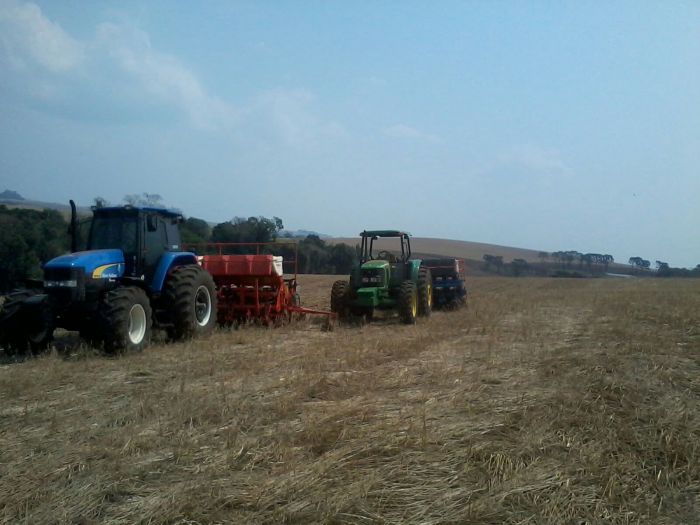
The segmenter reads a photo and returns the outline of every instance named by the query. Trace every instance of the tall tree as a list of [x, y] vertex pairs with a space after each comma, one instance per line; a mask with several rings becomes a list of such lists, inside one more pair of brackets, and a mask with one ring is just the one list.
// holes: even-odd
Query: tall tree
[[521, 275], [527, 271], [529, 267], [529, 265], [525, 259], [520, 258], [512, 259], [511, 265], [513, 273], [516, 277]]
[[262, 243], [274, 241], [277, 237], [278, 233], [283, 227], [283, 222], [278, 216], [271, 219], [263, 217], [250, 217], [246, 219], [240, 217], [236, 217], [230, 221], [218, 224], [213, 228], [211, 236], [212, 241], [217, 242], [258, 242]]
[[123, 200], [125, 204], [133, 206], [156, 207], [163, 207], [163, 197], [158, 194], [145, 192], [141, 194], [128, 194], [124, 196]]
[[10, 288], [20, 285], [24, 279], [41, 277], [41, 264], [66, 251], [69, 245], [66, 222], [58, 211], [48, 210], [9, 209], [4, 206], [0, 206], [0, 289], [5, 292]]
[[604, 256], [603, 254], [603, 261], [606, 273], [608, 271], [609, 265], [613, 263], [615, 261], [614, 260], [613, 256], [609, 254], [605, 254]]
[[663, 261], [655, 260], [657, 275], [662, 277], [671, 275], [671, 270], [668, 263]]
[[98, 196], [93, 199], [93, 207], [96, 208], [103, 208], [109, 206], [109, 202], [101, 196]]
[[183, 242], [189, 244], [205, 243], [210, 241], [211, 233], [211, 229], [208, 223], [204, 220], [192, 217], [189, 217], [182, 223], [180, 227], [182, 239]]

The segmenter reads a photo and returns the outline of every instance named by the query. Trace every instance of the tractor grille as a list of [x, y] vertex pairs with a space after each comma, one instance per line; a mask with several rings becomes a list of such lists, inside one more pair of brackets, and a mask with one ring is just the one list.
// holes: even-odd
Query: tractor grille
[[45, 290], [54, 300], [57, 304], [66, 304], [84, 300], [85, 296], [85, 276], [83, 268], [44, 268], [44, 286]]
[[69, 281], [76, 278], [74, 276], [74, 269], [70, 268], [44, 268], [44, 281]]
[[366, 288], [367, 287], [382, 287], [384, 284], [384, 271], [381, 269], [366, 269], [362, 270], [361, 279], [361, 286]]

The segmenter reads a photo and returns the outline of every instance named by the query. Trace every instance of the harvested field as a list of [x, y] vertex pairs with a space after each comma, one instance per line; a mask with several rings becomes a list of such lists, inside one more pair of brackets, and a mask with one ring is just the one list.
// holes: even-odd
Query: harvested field
[[[435, 315], [411, 327], [389, 320], [326, 331], [314, 320], [276, 329], [254, 328], [219, 332], [207, 339], [185, 344], [154, 346], [141, 354], [111, 358], [78, 348], [0, 367], [0, 519], [7, 523], [494, 523], [698, 523], [700, 511], [700, 281], [659, 279], [595, 280], [481, 278], [471, 280], [469, 309]], [[301, 276], [302, 296], [306, 305], [326, 307], [333, 277]]]

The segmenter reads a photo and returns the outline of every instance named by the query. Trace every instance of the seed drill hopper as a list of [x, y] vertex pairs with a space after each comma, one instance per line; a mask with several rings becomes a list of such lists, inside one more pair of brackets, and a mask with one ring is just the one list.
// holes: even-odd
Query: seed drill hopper
[[[218, 324], [225, 326], [237, 325], [252, 322], [267, 325], [278, 325], [291, 321], [295, 314], [301, 316], [307, 314], [326, 315], [329, 320], [336, 317], [333, 313], [301, 306], [297, 283], [298, 244], [293, 242], [275, 242], [273, 243], [218, 243], [192, 246], [197, 253], [206, 253], [197, 257], [203, 268], [211, 274], [215, 282], [218, 300], [217, 317]], [[266, 251], [281, 251], [294, 254], [286, 259], [282, 256], [262, 252]], [[242, 251], [255, 252], [250, 254], [232, 253]], [[291, 272], [285, 273], [285, 264]]]

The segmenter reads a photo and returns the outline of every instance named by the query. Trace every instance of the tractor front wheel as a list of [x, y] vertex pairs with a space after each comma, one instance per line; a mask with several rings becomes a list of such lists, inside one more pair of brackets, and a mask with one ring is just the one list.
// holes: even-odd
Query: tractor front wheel
[[422, 267], [419, 271], [417, 287], [418, 301], [418, 313], [422, 316], [429, 317], [432, 310], [433, 298], [432, 277], [430, 269]]
[[340, 319], [347, 317], [349, 307], [348, 303], [350, 287], [348, 281], [339, 280], [334, 282], [332, 287], [330, 304], [332, 312], [336, 313]]
[[418, 297], [416, 284], [411, 281], [404, 281], [399, 289], [398, 302], [399, 316], [404, 324], [415, 324], [418, 311]]
[[101, 333], [100, 337], [104, 342], [105, 350], [112, 353], [127, 351], [140, 351], [149, 344], [151, 335], [152, 313], [149, 298], [143, 289], [133, 286], [119, 287], [107, 293], [101, 306], [100, 316], [101, 320]]
[[168, 336], [174, 340], [183, 340], [209, 333], [213, 330], [217, 317], [217, 299], [215, 286], [212, 276], [198, 265], [191, 264], [178, 267], [171, 273], [165, 287], [164, 296], [164, 303], [171, 325], [168, 329]]

